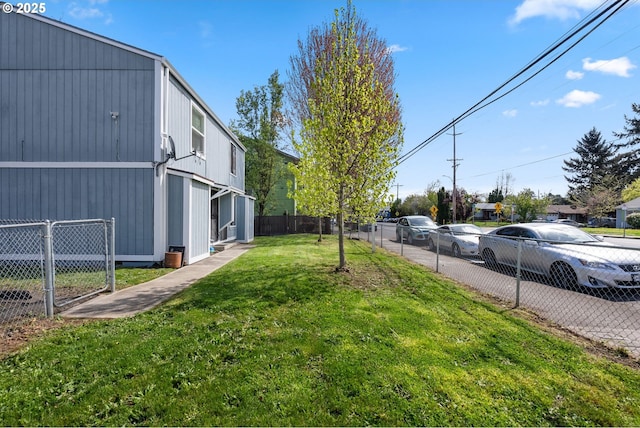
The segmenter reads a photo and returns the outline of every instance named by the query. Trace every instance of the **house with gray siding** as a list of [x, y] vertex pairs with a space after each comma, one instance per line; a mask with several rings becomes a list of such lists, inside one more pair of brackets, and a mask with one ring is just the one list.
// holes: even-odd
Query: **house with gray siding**
[[193, 263], [208, 256], [211, 245], [235, 239], [248, 242], [253, 239], [253, 199], [244, 192], [245, 148], [241, 143], [164, 57], [36, 14], [18, 14], [0, 13], [0, 196], [0, 220], [61, 220], [99, 218], [116, 218], [116, 260], [126, 262], [161, 262], [170, 246], [185, 246], [185, 263]]

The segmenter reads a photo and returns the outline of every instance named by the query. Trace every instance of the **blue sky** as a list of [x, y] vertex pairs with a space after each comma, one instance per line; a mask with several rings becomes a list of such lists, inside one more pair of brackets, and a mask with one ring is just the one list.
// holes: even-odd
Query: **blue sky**
[[[570, 158], [577, 143], [593, 126], [609, 141], [615, 140], [613, 133], [625, 127], [624, 115], [632, 116], [631, 104], [640, 102], [640, 3], [636, 1], [609, 20], [559, 60], [523, 86], [456, 125], [457, 185], [470, 192], [489, 193], [502, 174], [511, 174], [511, 191], [529, 188], [540, 193], [566, 194], [567, 187], [561, 160]], [[402, 104], [405, 129], [404, 152], [414, 148], [498, 87], [603, 3], [596, 0], [352, 0], [358, 12], [393, 49], [397, 75], [396, 88]], [[264, 84], [275, 69], [286, 80], [290, 56], [295, 53], [298, 39], [305, 39], [311, 28], [332, 20], [335, 9], [345, 6], [347, 0], [183, 0], [179, 1], [123, 0], [47, 0], [45, 15], [166, 57], [226, 124], [236, 117], [235, 101], [240, 92]], [[392, 191], [401, 197], [422, 192], [435, 181], [451, 189], [453, 140], [451, 129], [401, 164]]]

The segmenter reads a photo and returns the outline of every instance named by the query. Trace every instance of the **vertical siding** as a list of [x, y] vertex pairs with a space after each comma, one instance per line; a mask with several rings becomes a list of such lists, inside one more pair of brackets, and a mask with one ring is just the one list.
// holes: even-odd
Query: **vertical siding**
[[154, 169], [107, 169], [89, 168], [69, 169], [47, 168], [38, 169], [26, 168], [0, 168], [0, 219], [65, 220], [91, 218], [115, 218], [117, 223], [116, 234], [116, 253], [120, 255], [152, 255], [154, 238], [153, 223], [153, 192], [148, 189], [153, 189]]
[[[155, 92], [155, 60], [97, 40], [22, 15], [0, 13], [0, 39], [2, 43], [0, 50], [0, 161], [71, 161], [78, 162], [111, 161], [153, 161], [154, 147], [153, 109]], [[111, 117], [110, 111], [118, 111], [120, 115], [117, 127]], [[118, 139], [120, 148], [119, 157], [116, 152]]]

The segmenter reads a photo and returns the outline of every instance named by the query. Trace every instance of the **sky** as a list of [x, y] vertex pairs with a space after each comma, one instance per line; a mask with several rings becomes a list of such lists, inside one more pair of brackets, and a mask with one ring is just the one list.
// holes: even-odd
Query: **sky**
[[[358, 14], [385, 40], [394, 57], [396, 76], [395, 89], [401, 101], [405, 131], [403, 153], [430, 142], [399, 165], [390, 192], [401, 199], [411, 194], [422, 194], [434, 184], [453, 188], [454, 129], [449, 129], [436, 139], [431, 137], [501, 86], [603, 4], [603, 0], [352, 0]], [[456, 186], [470, 193], [488, 194], [502, 177], [510, 177], [509, 189], [513, 194], [527, 188], [543, 196], [548, 193], [565, 195], [568, 189], [562, 161], [576, 156], [573, 148], [594, 127], [607, 142], [617, 140], [612, 133], [624, 130], [625, 116], [633, 118], [632, 103], [640, 103], [640, 2], [634, 0], [551, 65], [510, 93], [455, 124]], [[345, 6], [347, 0], [45, 0], [46, 16], [166, 57], [225, 124], [237, 118], [235, 102], [240, 93], [265, 84], [275, 69], [286, 82], [291, 56], [296, 54], [298, 40], [305, 41], [311, 29], [333, 20], [335, 10]], [[511, 89], [540, 69], [540, 65], [503, 90]]]

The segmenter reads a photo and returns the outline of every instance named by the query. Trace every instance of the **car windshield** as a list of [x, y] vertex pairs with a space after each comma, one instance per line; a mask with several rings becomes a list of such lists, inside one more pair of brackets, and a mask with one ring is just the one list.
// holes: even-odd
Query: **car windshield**
[[543, 240], [558, 242], [574, 242], [578, 243], [599, 242], [596, 238], [589, 234], [582, 231], [582, 230], [572, 227], [545, 227], [537, 230]]
[[450, 226], [450, 228], [454, 235], [474, 234], [478, 234], [482, 233], [481, 229], [475, 226], [469, 225], [462, 225], [458, 226]]
[[410, 225], [413, 226], [430, 226], [434, 225], [433, 221], [426, 217], [415, 217], [417, 218], [413, 218], [407, 219]]

